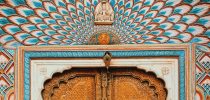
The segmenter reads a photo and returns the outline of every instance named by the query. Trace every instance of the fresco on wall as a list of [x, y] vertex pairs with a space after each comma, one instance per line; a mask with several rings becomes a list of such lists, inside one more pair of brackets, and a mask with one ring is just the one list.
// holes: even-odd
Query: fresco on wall
[[[96, 27], [94, 23], [95, 19], [94, 14], [96, 6], [99, 4], [100, 0], [0, 0], [0, 51], [0, 98], [5, 100], [10, 99], [12, 100], [14, 95], [14, 60], [13, 62], [14, 50], [19, 46], [24, 45], [28, 46], [39, 45], [76, 45], [87, 44], [91, 40], [95, 33]], [[114, 11], [114, 21], [112, 26], [104, 26], [107, 30], [111, 30], [115, 35], [120, 44], [174, 44], [187, 43], [189, 44], [194, 43], [198, 44], [196, 52], [196, 83], [197, 85], [195, 98], [203, 100], [207, 100], [207, 98], [210, 94], [209, 87], [210, 89], [210, 73], [209, 75], [210, 66], [210, 0], [169, 0], [165, 1], [151, 0], [108, 0]], [[106, 40], [98, 43], [106, 43]], [[103, 36], [109, 36], [107, 34], [103, 34]]]

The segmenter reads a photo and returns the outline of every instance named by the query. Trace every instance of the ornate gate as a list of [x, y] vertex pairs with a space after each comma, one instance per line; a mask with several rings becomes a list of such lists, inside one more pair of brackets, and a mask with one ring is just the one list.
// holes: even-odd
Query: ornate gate
[[81, 69], [73, 69], [66, 71], [62, 73], [57, 73], [53, 75], [52, 79], [47, 80], [44, 85], [44, 90], [43, 88], [42, 95], [44, 100], [165, 100], [167, 96], [167, 91], [165, 88], [164, 80], [163, 82], [161, 79], [157, 78], [155, 74], [151, 72], [145, 72], [145, 71], [134, 68], [111, 68], [107, 70], [108, 69], [85, 69], [79, 68]]

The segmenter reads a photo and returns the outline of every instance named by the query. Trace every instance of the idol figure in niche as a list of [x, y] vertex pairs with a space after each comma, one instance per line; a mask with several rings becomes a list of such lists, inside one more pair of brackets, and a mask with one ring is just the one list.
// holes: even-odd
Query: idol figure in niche
[[113, 10], [111, 6], [106, 0], [102, 0], [102, 2], [101, 2], [96, 6], [95, 13], [95, 22], [113, 22], [114, 18], [114, 14]]

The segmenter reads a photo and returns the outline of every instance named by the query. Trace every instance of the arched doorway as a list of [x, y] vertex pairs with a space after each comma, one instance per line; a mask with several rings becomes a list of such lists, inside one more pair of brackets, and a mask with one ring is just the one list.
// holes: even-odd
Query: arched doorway
[[111, 68], [107, 70], [108, 69], [98, 68], [73, 68], [73, 69], [65, 71], [62, 73], [57, 73], [53, 75], [53, 77], [45, 82], [44, 87], [42, 94], [43, 100], [166, 100], [167, 94], [167, 90], [165, 89], [165, 85], [164, 81], [158, 78], [157, 78], [155, 74], [151, 72], [145, 72], [144, 70], [140, 70], [136, 68]]

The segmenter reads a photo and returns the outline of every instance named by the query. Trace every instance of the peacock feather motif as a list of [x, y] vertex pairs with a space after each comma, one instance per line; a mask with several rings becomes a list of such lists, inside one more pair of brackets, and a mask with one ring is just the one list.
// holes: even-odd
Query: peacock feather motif
[[[100, 1], [101, 0], [0, 0], [0, 43], [6, 48], [10, 48], [14, 49], [18, 46], [25, 45], [29, 46], [32, 45], [67, 45], [86, 44], [93, 33], [94, 29], [94, 14], [95, 8]], [[112, 26], [115, 30], [119, 39], [121, 44], [159, 44], [166, 43], [170, 44], [189, 43], [193, 43], [202, 44], [201, 46], [209, 52], [210, 40], [210, 0], [168, 0], [164, 1], [160, 0], [109, 0], [110, 5], [113, 7], [114, 13], [114, 22]]]
[[11, 50], [23, 45], [29, 46], [38, 45], [71, 45], [90, 44], [89, 40], [95, 36], [97, 32], [105, 30], [114, 33], [114, 37], [118, 39], [120, 44], [176, 44], [185, 43], [189, 44], [194, 43], [198, 44], [196, 51], [196, 92], [204, 98], [210, 95], [208, 80], [209, 75], [208, 70], [209, 72], [210, 46], [210, 0], [108, 0], [114, 11], [114, 23], [110, 26], [98, 26], [94, 25], [94, 14], [96, 7], [102, 0], [0, 0], [0, 74], [1, 77], [0, 82], [0, 99], [4, 98], [7, 100], [14, 95], [14, 59], [13, 61], [14, 50]]

